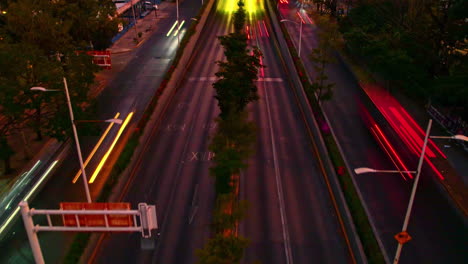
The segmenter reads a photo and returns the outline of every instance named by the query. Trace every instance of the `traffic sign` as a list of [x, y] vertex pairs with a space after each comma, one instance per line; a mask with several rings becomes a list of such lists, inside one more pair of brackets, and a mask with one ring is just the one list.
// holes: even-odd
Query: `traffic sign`
[[[106, 226], [113, 227], [129, 227], [134, 225], [133, 218], [129, 215], [114, 215], [110, 214], [106, 216], [107, 215], [102, 214], [84, 215], [67, 215], [62, 215], [64, 226], [74, 226], [87, 227], [102, 227]], [[69, 202], [60, 203], [60, 208], [63, 210], [110, 210], [108, 211], [117, 210], [130, 210], [130, 203], [91, 203]], [[79, 223], [76, 222], [78, 218]], [[107, 219], [107, 226], [106, 223], [106, 217]]]
[[410, 241], [412, 238], [406, 231], [402, 231], [404, 232], [397, 233], [394, 237], [400, 244], [404, 244]]

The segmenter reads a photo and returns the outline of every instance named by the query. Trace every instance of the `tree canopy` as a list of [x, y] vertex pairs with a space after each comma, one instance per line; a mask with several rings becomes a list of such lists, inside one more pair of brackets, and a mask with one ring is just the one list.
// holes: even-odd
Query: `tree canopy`
[[[111, 0], [33, 0], [9, 1], [1, 0], [0, 8], [0, 121], [0, 139], [3, 145], [8, 144], [8, 136], [25, 127], [33, 127], [37, 134], [37, 138], [41, 139], [44, 132], [63, 141], [70, 133], [70, 123], [64, 92], [51, 92], [43, 93], [29, 90], [37, 86], [53, 90], [64, 91], [64, 76], [67, 80], [76, 118], [84, 117], [91, 114], [88, 107], [87, 111], [83, 106], [92, 104], [92, 100], [88, 96], [90, 87], [94, 81], [94, 75], [100, 68], [92, 63], [92, 58], [82, 51], [92, 49], [105, 49], [111, 44], [110, 40], [117, 32], [118, 19], [115, 18], [115, 6]], [[9, 155], [1, 155], [5, 161], [12, 153], [8, 151]]]
[[465, 121], [468, 115], [466, 108], [468, 95], [468, 90], [466, 86], [468, 75], [467, 65], [468, 55], [468, 20], [468, 2], [463, 0], [400, 1], [378, 0], [362, 0], [355, 3], [348, 16], [341, 20], [340, 27], [344, 37], [352, 51], [365, 58], [371, 68], [387, 80], [403, 88], [406, 93], [424, 97], [440, 105], [455, 108], [463, 108]]

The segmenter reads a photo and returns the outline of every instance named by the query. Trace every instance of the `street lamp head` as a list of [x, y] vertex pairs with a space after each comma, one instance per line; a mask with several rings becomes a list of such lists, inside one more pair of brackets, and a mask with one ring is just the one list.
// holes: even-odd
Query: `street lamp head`
[[363, 167], [358, 168], [354, 169], [354, 172], [357, 174], [369, 173], [376, 172], [376, 170], [371, 168]]
[[39, 91], [44, 92], [57, 91], [61, 91], [57, 89], [47, 89], [43, 87], [33, 87], [29, 89], [32, 91]]
[[464, 135], [454, 135], [453, 138], [458, 140], [467, 141], [468, 143], [468, 137]]
[[123, 121], [122, 119], [108, 119], [104, 121], [107, 122], [118, 124], [120, 125], [124, 122]]
[[40, 91], [44, 92], [48, 90], [47, 89], [43, 87], [33, 87], [29, 89], [32, 91]]

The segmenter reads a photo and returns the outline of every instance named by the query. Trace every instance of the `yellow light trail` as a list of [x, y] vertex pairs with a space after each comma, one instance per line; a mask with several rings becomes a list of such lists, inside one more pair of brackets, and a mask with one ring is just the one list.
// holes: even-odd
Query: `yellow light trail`
[[177, 19], [169, 31], [166, 35], [166, 37], [169, 37], [171, 33], [174, 29], [176, 26], [178, 22]]
[[185, 20], [183, 20], [180, 24], [178, 28], [175, 32], [174, 37], [177, 36], [177, 35], [179, 32], [181, 28], [185, 22]]
[[[91, 159], [94, 155], [97, 150], [102, 143], [105, 138], [114, 124], [115, 123], [111, 122], [95, 146], [90, 154], [86, 160], [84, 164], [84, 168], [86, 168], [87, 165]], [[77, 181], [82, 172], [80, 168], [76, 174], [72, 182], [74, 185]], [[120, 113], [117, 113], [114, 117], [114, 119], [117, 119], [120, 115]]]
[[[259, 12], [263, 12], [264, 8], [263, 1], [259, 0], [244, 0], [243, 2], [246, 13], [251, 14]], [[219, 4], [218, 2], [217, 10], [222, 11], [226, 13], [229, 13], [236, 12], [238, 8], [238, 0], [220, 0]]]
[[[43, 174], [41, 178], [29, 192], [25, 197], [23, 200], [25, 201], [29, 201], [28, 200], [32, 194], [33, 194], [40, 184], [44, 181], [46, 177], [50, 172], [56, 165], [58, 161], [59, 160], [55, 160], [49, 167], [44, 174]], [[0, 230], [0, 234], [4, 231], [9, 224], [18, 213], [20, 209], [18, 205], [14, 211], [5, 222], [4, 225], [1, 226]]]
[[130, 112], [128, 116], [126, 118], [124, 122], [121, 126], [113, 142], [108, 150], [100, 162], [89, 181], [89, 183], [93, 183], [97, 176], [101, 170], [103, 166], [113, 149], [116, 143], [120, 137], [123, 131], [126, 127], [131, 119], [134, 113], [135, 112]]

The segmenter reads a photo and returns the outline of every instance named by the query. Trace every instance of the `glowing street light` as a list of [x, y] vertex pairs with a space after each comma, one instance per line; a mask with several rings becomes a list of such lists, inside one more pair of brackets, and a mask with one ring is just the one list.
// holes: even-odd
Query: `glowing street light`
[[[302, 27], [303, 21], [301, 17], [300, 26], [300, 31], [299, 40], [298, 55], [300, 58], [301, 50], [301, 45], [302, 35], [302, 31], [303, 25]], [[290, 20], [286, 19], [282, 19], [282, 20], [279, 21], [282, 22], [291, 22], [297, 24], [298, 24], [297, 22]], [[303, 0], [301, 3], [300, 11], [304, 10], [303, 9]]]
[[371, 173], [413, 173], [413, 174], [417, 172], [415, 171], [409, 171], [391, 170], [378, 170], [370, 168], [365, 167], [355, 168], [354, 170], [356, 174]]
[[[300, 22], [300, 29], [298, 51], [298, 56], [300, 57], [301, 52], [301, 48], [302, 32], [302, 19]], [[282, 20], [279, 21], [282, 22], [291, 22], [295, 24], [297, 24], [299, 23], [291, 20], [286, 19], [282, 19]]]
[[123, 121], [122, 119], [114, 118], [115, 119], [98, 120], [75, 120], [76, 123], [98, 123], [102, 122], [111, 123], [119, 124], [119, 125], [123, 123]]

